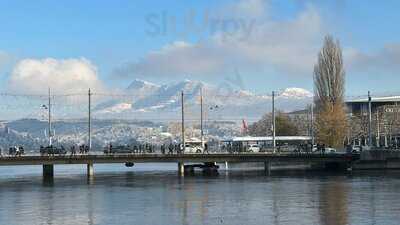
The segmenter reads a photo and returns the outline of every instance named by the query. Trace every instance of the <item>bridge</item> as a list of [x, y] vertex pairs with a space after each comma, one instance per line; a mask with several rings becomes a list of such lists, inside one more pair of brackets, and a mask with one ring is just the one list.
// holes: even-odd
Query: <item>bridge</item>
[[272, 162], [310, 163], [319, 163], [325, 165], [340, 165], [351, 168], [352, 162], [359, 159], [359, 154], [332, 153], [328, 154], [296, 153], [220, 153], [198, 154], [160, 154], [156, 153], [126, 154], [99, 154], [65, 155], [33, 155], [11, 156], [6, 156], [0, 157], [0, 166], [31, 165], [43, 165], [43, 176], [46, 178], [54, 176], [54, 165], [61, 164], [87, 164], [87, 176], [94, 176], [93, 164], [100, 163], [129, 163], [133, 166], [133, 163], [177, 163], [179, 174], [183, 175], [185, 171], [185, 164], [196, 163], [203, 163], [208, 164], [212, 163], [249, 162], [264, 162], [266, 172], [270, 173], [270, 166]]

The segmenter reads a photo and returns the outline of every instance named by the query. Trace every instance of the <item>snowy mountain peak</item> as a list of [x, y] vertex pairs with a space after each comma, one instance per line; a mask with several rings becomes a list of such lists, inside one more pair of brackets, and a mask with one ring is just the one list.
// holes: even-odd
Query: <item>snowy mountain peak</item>
[[153, 83], [139, 79], [135, 79], [127, 88], [129, 90], [143, 89], [146, 88], [146, 89], [153, 88], [157, 88], [160, 86]]
[[194, 81], [186, 79], [186, 80], [180, 82], [167, 85], [163, 86], [165, 91], [171, 94], [174, 94], [175, 92], [175, 95], [179, 96], [180, 92], [182, 91], [186, 94], [194, 94], [199, 92], [200, 88], [204, 87], [204, 83], [200, 81]]
[[[125, 92], [133, 97], [129, 99], [123, 98], [101, 103], [96, 107], [96, 111], [100, 114], [124, 113], [128, 115], [134, 112], [135, 118], [144, 117], [154, 118], [157, 115], [172, 113], [170, 116], [176, 116], [176, 109], [179, 109], [180, 105], [181, 92], [183, 91], [185, 96], [185, 103], [190, 109], [195, 111], [199, 106], [199, 96], [201, 90], [203, 90], [203, 95], [208, 105], [218, 105], [218, 114], [230, 116], [233, 115], [238, 115], [242, 116], [247, 115], [259, 116], [265, 113], [265, 108], [259, 106], [270, 105], [271, 95], [258, 95], [250, 91], [239, 87], [233, 86], [226, 82], [219, 85], [205, 83], [201, 81], [191, 80], [184, 80], [179, 82], [175, 82], [159, 86], [143, 80], [134, 80]], [[287, 111], [303, 108], [310, 100], [312, 93], [304, 89], [291, 87], [286, 89], [278, 96], [279, 100], [277, 103], [279, 108]]]
[[282, 97], [287, 98], [297, 98], [295, 99], [304, 98], [309, 98], [313, 97], [313, 94], [309, 91], [305, 89], [293, 87], [289, 88], [287, 88], [278, 96]]

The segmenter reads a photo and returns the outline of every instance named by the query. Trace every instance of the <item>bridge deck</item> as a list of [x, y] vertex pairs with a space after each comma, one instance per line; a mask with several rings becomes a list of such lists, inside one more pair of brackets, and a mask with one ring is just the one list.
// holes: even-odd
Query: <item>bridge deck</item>
[[258, 153], [243, 153], [237, 154], [221, 153], [199, 154], [151, 154], [148, 153], [144, 154], [113, 154], [109, 155], [101, 154], [77, 155], [67, 155], [63, 156], [59, 155], [51, 156], [25, 155], [16, 157], [14, 156], [6, 156], [0, 157], [0, 166], [11, 165], [35, 165], [58, 164], [84, 164], [107, 163], [124, 163], [128, 162], [139, 163], [168, 163], [191, 162], [195, 163], [214, 162], [343, 162], [355, 160], [359, 158], [359, 156], [339, 153], [331, 154], [300, 154], [288, 153], [284, 154]]

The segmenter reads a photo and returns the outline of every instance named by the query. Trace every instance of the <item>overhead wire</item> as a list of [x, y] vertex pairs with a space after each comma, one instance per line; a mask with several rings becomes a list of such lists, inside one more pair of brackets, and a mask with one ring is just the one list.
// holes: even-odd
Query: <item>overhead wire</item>
[[[170, 101], [171, 95], [163, 94], [132, 94], [105, 92], [93, 92], [93, 101], [92, 109], [96, 108], [92, 115], [94, 119], [99, 118], [130, 119], [139, 119], [159, 121], [177, 121], [180, 117], [180, 97], [176, 96]], [[253, 103], [251, 110], [259, 112], [268, 112], [271, 106], [267, 104], [269, 100], [270, 95], [259, 94], [249, 95], [239, 95], [237, 92], [232, 95], [224, 94], [205, 93], [204, 98], [205, 120], [222, 121], [226, 119], [233, 121], [241, 121], [245, 115], [239, 116], [240, 112], [232, 112], [233, 116], [226, 115], [226, 112], [239, 106], [241, 102], [245, 103], [253, 97], [259, 98], [260, 102]], [[45, 94], [29, 94], [21, 93], [1, 92], [0, 97], [2, 104], [0, 104], [0, 118], [3, 113], [8, 115], [3, 117], [26, 118], [42, 118], [45, 110], [41, 107], [47, 105], [49, 96]], [[87, 117], [88, 106], [87, 105], [88, 97], [87, 93], [79, 92], [73, 92], [69, 93], [60, 93], [52, 94], [50, 97], [55, 120], [69, 120]], [[200, 117], [200, 103], [195, 98], [200, 95], [196, 93], [185, 94], [186, 99], [191, 99], [185, 102], [185, 113], [187, 113], [187, 121], [198, 121], [194, 118]], [[126, 111], [108, 111], [109, 115], [105, 116], [101, 114], [101, 106], [108, 103], [113, 104], [124, 103], [131, 104]], [[158, 108], [144, 102], [145, 98], [156, 98], [161, 97]], [[394, 96], [394, 92], [386, 93], [374, 93], [372, 97], [385, 97]], [[367, 95], [348, 95], [345, 99], [367, 98]], [[143, 104], [142, 108], [135, 108], [138, 104]], [[306, 100], [311, 102], [313, 98], [306, 98]], [[277, 104], [279, 104], [279, 94], [277, 97]]]

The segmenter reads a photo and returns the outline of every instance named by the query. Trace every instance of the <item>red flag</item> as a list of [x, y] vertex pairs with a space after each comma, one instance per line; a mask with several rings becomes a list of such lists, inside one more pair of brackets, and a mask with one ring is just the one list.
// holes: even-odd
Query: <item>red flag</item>
[[248, 127], [247, 123], [243, 118], [242, 120], [242, 129], [243, 133], [247, 133], [248, 129]]

